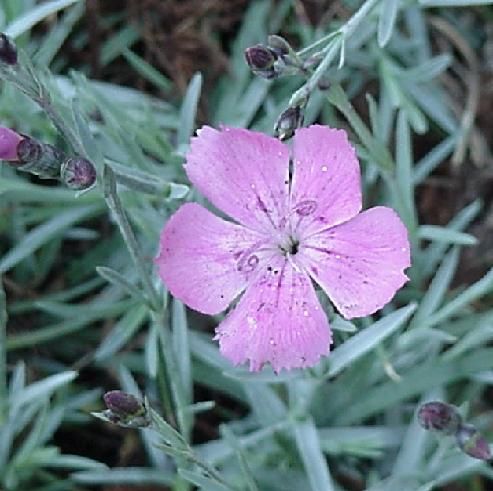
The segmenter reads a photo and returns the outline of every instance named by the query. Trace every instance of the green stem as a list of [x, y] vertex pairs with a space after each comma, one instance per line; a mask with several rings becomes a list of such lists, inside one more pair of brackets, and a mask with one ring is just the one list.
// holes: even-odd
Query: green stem
[[115, 176], [113, 170], [107, 165], [105, 165], [103, 174], [104, 190], [105, 199], [116, 221], [122, 236], [128, 249], [133, 262], [139, 274], [143, 286], [147, 293], [152, 308], [157, 311], [159, 309], [160, 301], [157, 293], [152, 283], [150, 275], [147, 270], [145, 262], [140, 252], [137, 240], [131, 226], [117, 193]]
[[0, 280], [0, 427], [7, 416], [7, 365], [6, 354], [7, 350], [6, 341], [7, 316], [6, 305], [6, 299], [4, 291]]
[[191, 416], [185, 412], [186, 402], [177, 364], [175, 354], [172, 347], [172, 341], [168, 324], [165, 317], [166, 313], [162, 311], [152, 315], [154, 321], [159, 327], [159, 333], [165, 365], [171, 388], [172, 395], [176, 411], [176, 416], [179, 428], [182, 435], [187, 441], [190, 437], [190, 422]]
[[381, 0], [367, 0], [353, 16], [336, 32], [328, 35], [298, 53], [298, 55], [302, 54], [327, 41], [331, 43], [327, 49], [326, 54], [316, 69], [304, 85], [293, 94], [290, 101], [290, 106], [293, 107], [300, 105], [301, 102], [307, 98], [316, 87], [319, 80], [327, 70], [341, 48], [343, 49], [344, 42], [357, 28], [363, 20], [365, 20], [371, 11]]
[[339, 50], [341, 44], [341, 40], [340, 36], [336, 36], [333, 41], [325, 56], [315, 70], [306, 83], [294, 93], [290, 100], [289, 107], [296, 107], [302, 104], [316, 87], [320, 79], [324, 74], [336, 56]]

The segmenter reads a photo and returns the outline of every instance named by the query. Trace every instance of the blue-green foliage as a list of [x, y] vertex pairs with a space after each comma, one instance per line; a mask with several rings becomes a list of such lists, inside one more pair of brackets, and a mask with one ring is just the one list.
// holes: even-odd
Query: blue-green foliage
[[[336, 477], [347, 472], [369, 490], [432, 490], [441, 484], [476, 473], [492, 477], [489, 467], [462, 454], [448, 441], [439, 441], [418, 428], [413, 414], [417, 403], [435, 397], [463, 406], [464, 413], [477, 402], [484, 388], [493, 383], [493, 307], [493, 269], [476, 283], [451, 287], [462, 249], [478, 242], [466, 229], [482, 210], [480, 201], [472, 202], [445, 226], [418, 222], [416, 189], [441, 165], [467, 141], [472, 118], [455, 118], [452, 98], [440, 77], [455, 61], [453, 53], [434, 53], [429, 7], [468, 5], [491, 2], [367, 0], [359, 23], [331, 21], [316, 29], [295, 18], [293, 1], [251, 0], [232, 48], [229, 69], [209, 94], [201, 94], [203, 76], [195, 74], [181, 103], [165, 101], [125, 87], [88, 79], [81, 73], [50, 75], [45, 67], [70, 67], [60, 48], [84, 12], [81, 0], [53, 0], [39, 4], [33, 0], [5, 0], [0, 8], [0, 24], [32, 58], [36, 79], [50, 97], [55, 119], [9, 83], [1, 84], [0, 123], [51, 142], [64, 141], [93, 162], [98, 170], [98, 186], [82, 194], [32, 181], [3, 164], [0, 171], [0, 268], [11, 302], [0, 304], [0, 488], [10, 491], [81, 490], [100, 484], [162, 484], [176, 490], [191, 489], [190, 482], [204, 490], [340, 491], [348, 488]], [[208, 97], [208, 124], [228, 124], [271, 132], [280, 113], [320, 76], [331, 80], [329, 91], [314, 91], [305, 110], [305, 125], [314, 121], [349, 128], [362, 164], [366, 205], [388, 204], [397, 210], [409, 229], [413, 250], [411, 281], [377, 317], [347, 322], [328, 309], [336, 335], [334, 352], [314, 369], [275, 374], [267, 368], [258, 374], [231, 367], [209, 335], [196, 328], [199, 321], [165, 291], [153, 272], [153, 260], [161, 226], [181, 202], [198, 197], [189, 187], [181, 163], [195, 126], [199, 97]], [[101, 409], [99, 378], [93, 377], [91, 387], [79, 381], [78, 371], [87, 368], [126, 391], [148, 396], [159, 431], [141, 430], [145, 466], [111, 469], [89, 457], [64, 454], [52, 440], [59, 428], [83, 430], [91, 421], [89, 411]], [[272, 82], [253, 77], [244, 61], [243, 50], [283, 28], [300, 44], [302, 54], [323, 50], [325, 66], [314, 78], [290, 77]], [[102, 66], [124, 56], [130, 67], [163, 92], [173, 88], [171, 81], [131, 50], [140, 33], [117, 20], [116, 34], [105, 42], [101, 55]], [[199, 444], [192, 442], [193, 423], [212, 407], [225, 419], [216, 438]], [[462, 27], [465, 41], [476, 35], [461, 9], [443, 9], [432, 14]], [[413, 151], [416, 135], [429, 132], [438, 143], [417, 161]], [[196, 401], [194, 391], [199, 385], [230, 399], [229, 407], [218, 401]], [[32, 27], [58, 11], [59, 21], [44, 37], [31, 35]], [[371, 84], [376, 95], [359, 98], [370, 117], [363, 118], [351, 102]], [[481, 430], [491, 426], [492, 412], [484, 412], [476, 421]], [[57, 287], [40, 294], [48, 279], [58, 276], [64, 280]], [[345, 6], [354, 13], [360, 5], [348, 0]], [[29, 328], [17, 327], [19, 319], [29, 319]], [[492, 17], [491, 7], [483, 7], [485, 20]], [[230, 411], [231, 406], [243, 407], [242, 416]], [[63, 125], [62, 136], [49, 121]], [[88, 39], [79, 33], [81, 50]]]

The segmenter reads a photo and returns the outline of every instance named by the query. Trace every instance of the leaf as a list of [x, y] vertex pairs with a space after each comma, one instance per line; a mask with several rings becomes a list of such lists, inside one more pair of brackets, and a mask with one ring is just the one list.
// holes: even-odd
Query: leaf
[[97, 214], [101, 211], [101, 207], [93, 205], [91, 206], [75, 207], [60, 213], [45, 223], [33, 229], [26, 234], [18, 244], [0, 259], [0, 273], [4, 273], [16, 265], [31, 254], [75, 223], [88, 218]]
[[454, 274], [457, 268], [459, 257], [459, 248], [453, 248], [444, 258], [440, 267], [436, 273], [420, 303], [415, 315], [411, 323], [411, 327], [419, 327], [423, 321], [436, 311], [442, 302], [449, 287]]
[[467, 233], [456, 231], [449, 228], [431, 225], [423, 225], [418, 228], [418, 237], [421, 239], [450, 244], [457, 245], [470, 246], [477, 245], [478, 241], [475, 237]]
[[99, 346], [94, 355], [96, 361], [100, 362], [106, 360], [110, 357], [115, 355], [117, 351], [123, 347], [127, 341], [133, 337], [138, 330], [143, 324], [146, 319], [148, 312], [147, 306], [141, 305], [129, 310], [115, 325]]
[[108, 267], [100, 266], [96, 266], [96, 271], [99, 275], [110, 283], [120, 288], [131, 296], [140, 301], [144, 301], [145, 300], [141, 290], [135, 285], [129, 281], [122, 274], [115, 270]]
[[29, 30], [34, 26], [46, 18], [81, 0], [54, 0], [46, 2], [28, 10], [5, 28], [4, 33], [13, 39], [15, 39]]
[[332, 377], [336, 375], [359, 358], [373, 349], [405, 323], [416, 309], [416, 304], [411, 304], [386, 316], [352, 337], [334, 350], [329, 357], [330, 366], [327, 377]]
[[493, 4], [491, 0], [419, 0], [419, 4], [425, 7], [465, 7], [470, 6], [489, 5]]
[[378, 25], [377, 38], [379, 46], [383, 48], [387, 44], [391, 37], [395, 26], [399, 4], [399, 0], [384, 0], [381, 4], [380, 8], [380, 12], [378, 21]]
[[317, 430], [311, 419], [303, 422], [297, 422], [293, 424], [293, 428], [300, 458], [302, 459], [310, 483], [311, 491], [333, 491], [334, 489], [331, 476], [324, 456], [321, 449], [320, 442]]
[[78, 374], [76, 371], [68, 371], [47, 377], [41, 381], [35, 382], [15, 394], [12, 395], [11, 402], [12, 405], [20, 406], [29, 402], [49, 397], [54, 391], [74, 380]]
[[181, 106], [177, 138], [178, 145], [183, 145], [187, 144], [194, 131], [195, 121], [197, 110], [197, 108], [201, 92], [203, 79], [201, 73], [196, 73], [192, 78], [189, 84]]
[[84, 484], [135, 484], [140, 486], [146, 484], [151, 484], [168, 486], [172, 486], [176, 479], [175, 473], [164, 469], [153, 469], [138, 467], [126, 467], [124, 468], [114, 468], [101, 470], [97, 469], [84, 471], [75, 472], [70, 475], [70, 478], [77, 482]]
[[193, 397], [193, 384], [191, 372], [191, 362], [189, 340], [188, 334], [189, 330], [188, 326], [185, 306], [178, 300], [174, 298], [172, 308], [172, 324], [173, 328], [172, 335], [174, 350], [176, 354], [178, 370], [184, 393], [186, 403], [191, 404]]
[[421, 364], [404, 373], [400, 373], [402, 379], [398, 382], [390, 381], [369, 389], [336, 417], [336, 424], [350, 424], [367, 418], [387, 408], [392, 407], [403, 401], [440, 385], [446, 385], [475, 373], [493, 368], [493, 348], [483, 348], [465, 356], [447, 360], [440, 358], [431, 360], [427, 363]]
[[196, 471], [186, 470], [181, 468], [177, 471], [182, 477], [193, 484], [197, 486], [199, 490], [206, 491], [234, 491], [234, 488], [224, 485], [213, 479], [208, 477], [201, 473]]
[[136, 54], [129, 49], [125, 49], [122, 53], [131, 66], [144, 78], [154, 85], [156, 87], [164, 91], [168, 91], [172, 89], [173, 85], [171, 81], [155, 68], [141, 57]]
[[393, 168], [394, 164], [391, 156], [385, 146], [371, 134], [365, 124], [349, 101], [341, 86], [337, 84], [333, 84], [329, 90], [327, 97], [330, 103], [334, 105], [339, 111], [343, 113], [351, 126], [376, 163], [385, 170], [389, 170]]
[[423, 321], [423, 325], [427, 327], [433, 327], [454, 315], [465, 307], [479, 298], [493, 291], [493, 267], [485, 276], [475, 283], [470, 286], [447, 304], [425, 320]]

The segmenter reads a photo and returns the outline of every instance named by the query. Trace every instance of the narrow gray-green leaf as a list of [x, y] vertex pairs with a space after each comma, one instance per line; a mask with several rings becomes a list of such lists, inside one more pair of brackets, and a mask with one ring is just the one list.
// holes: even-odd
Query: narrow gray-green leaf
[[429, 327], [432, 327], [440, 323], [449, 318], [477, 299], [493, 291], [493, 267], [485, 276], [475, 283], [470, 286], [433, 315], [424, 321], [424, 324]]
[[68, 210], [60, 213], [48, 221], [28, 232], [19, 243], [8, 252], [0, 261], [0, 273], [4, 273], [16, 265], [49, 241], [64, 232], [65, 229], [80, 221], [88, 218], [94, 215], [100, 211], [102, 207], [93, 205], [74, 208]]
[[194, 131], [195, 121], [197, 109], [202, 87], [202, 76], [200, 73], [196, 73], [190, 82], [180, 110], [180, 118], [177, 136], [177, 141], [179, 145], [187, 144]]
[[467, 233], [452, 230], [446, 227], [431, 225], [423, 225], [418, 228], [418, 238], [438, 242], [443, 242], [449, 244], [469, 246], [475, 245], [479, 242], [475, 237]]
[[359, 332], [334, 350], [329, 357], [330, 367], [328, 374], [329, 377], [334, 376], [362, 356], [373, 349], [379, 344], [403, 325], [409, 318], [416, 309], [416, 304], [411, 304], [390, 314], [379, 320], [369, 327]]
[[377, 37], [379, 46], [383, 47], [387, 44], [391, 37], [393, 32], [397, 16], [399, 0], [383, 0], [380, 6], [380, 12], [379, 16], [378, 25]]
[[41, 399], [48, 397], [59, 388], [74, 380], [78, 374], [76, 371], [68, 371], [53, 375], [48, 377], [40, 381], [32, 383], [21, 391], [13, 395], [11, 404], [19, 406], [31, 401]]
[[421, 322], [435, 312], [440, 305], [448, 289], [458, 264], [459, 254], [459, 248], [454, 248], [445, 256], [440, 267], [434, 277], [421, 301], [410, 326], [418, 327]]
[[26, 32], [39, 22], [65, 8], [81, 0], [52, 0], [54, 1], [49, 1], [27, 10], [24, 14], [17, 18], [12, 23], [8, 25], [4, 31], [5, 34], [14, 39]]
[[334, 487], [327, 463], [321, 449], [320, 442], [316, 427], [311, 420], [300, 422], [296, 422], [293, 426], [296, 442], [299, 454], [302, 460], [309, 479], [311, 491], [333, 491]]

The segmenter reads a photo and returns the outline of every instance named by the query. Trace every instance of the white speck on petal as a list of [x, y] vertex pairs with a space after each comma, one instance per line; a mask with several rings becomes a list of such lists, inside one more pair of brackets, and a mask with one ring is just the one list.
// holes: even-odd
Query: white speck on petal
[[328, 167], [324, 165], [324, 166], [321, 167], [322, 172], [327, 172], [328, 168]]

